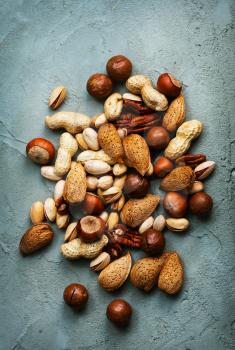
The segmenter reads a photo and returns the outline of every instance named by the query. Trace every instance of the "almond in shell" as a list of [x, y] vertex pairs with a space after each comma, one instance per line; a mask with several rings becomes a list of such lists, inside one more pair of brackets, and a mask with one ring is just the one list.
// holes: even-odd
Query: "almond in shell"
[[82, 202], [84, 200], [86, 193], [87, 186], [86, 177], [86, 173], [82, 164], [80, 163], [75, 163], [74, 165], [68, 174], [65, 183], [63, 196], [65, 200], [69, 203], [73, 204]]
[[181, 95], [174, 99], [173, 101], [170, 105], [165, 114], [163, 120], [162, 126], [170, 132], [172, 132], [176, 130], [183, 122], [185, 117], [185, 102], [184, 97], [185, 96]]
[[178, 191], [186, 189], [191, 187], [195, 179], [195, 176], [193, 171], [191, 167], [187, 166], [182, 166], [172, 170], [169, 174], [165, 176], [161, 182], [160, 187], [162, 190], [167, 191]]
[[103, 125], [102, 124], [98, 131], [98, 140], [101, 147], [108, 156], [116, 162], [122, 163], [124, 154], [122, 143], [121, 139], [116, 129], [113, 124], [107, 123]]
[[27, 255], [31, 254], [48, 245], [52, 242], [54, 234], [50, 224], [41, 223], [40, 224], [34, 225], [29, 228], [24, 234], [21, 239], [19, 247], [20, 251], [22, 255]]
[[168, 294], [176, 294], [181, 288], [183, 283], [184, 277], [183, 265], [179, 256], [176, 252], [172, 252], [167, 259], [159, 275], [158, 284], [158, 288], [162, 290], [164, 292]]
[[104, 268], [100, 274], [98, 279], [100, 286], [110, 292], [111, 292], [121, 287], [127, 279], [130, 272], [132, 263], [132, 259], [130, 254], [129, 251], [126, 255], [114, 261], [105, 268]]

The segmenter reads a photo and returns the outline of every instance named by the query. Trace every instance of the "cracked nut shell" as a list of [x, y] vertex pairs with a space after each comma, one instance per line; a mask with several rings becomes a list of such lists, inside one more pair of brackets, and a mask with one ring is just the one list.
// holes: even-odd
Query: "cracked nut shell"
[[55, 149], [53, 145], [49, 140], [42, 138], [37, 138], [33, 139], [27, 144], [26, 149], [27, 156], [35, 163], [43, 165], [50, 164], [52, 161], [55, 155]]
[[67, 286], [64, 291], [63, 296], [65, 303], [71, 307], [77, 310], [81, 310], [86, 304], [88, 300], [88, 292], [86, 288], [86, 287], [81, 284], [74, 283]]

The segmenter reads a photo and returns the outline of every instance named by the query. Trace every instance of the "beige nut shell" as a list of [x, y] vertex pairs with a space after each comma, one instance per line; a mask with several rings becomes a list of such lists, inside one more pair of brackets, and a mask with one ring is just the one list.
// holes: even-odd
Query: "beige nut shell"
[[165, 191], [178, 191], [186, 189], [191, 187], [194, 181], [195, 177], [195, 175], [191, 167], [187, 166], [183, 166], [174, 169], [167, 175], [164, 177], [160, 184], [160, 188]]
[[106, 123], [106, 124], [100, 126], [99, 130], [98, 131], [98, 140], [101, 147], [107, 155], [111, 158], [116, 162], [122, 163], [123, 161], [124, 152], [121, 139], [116, 129], [113, 124]]
[[158, 281], [158, 288], [168, 294], [174, 294], [178, 292], [181, 288], [183, 283], [184, 277], [183, 265], [179, 256], [176, 252], [172, 252], [167, 259], [160, 273]]
[[70, 171], [67, 176], [65, 183], [64, 191], [63, 196], [65, 200], [66, 201], [72, 204], [81, 202], [84, 200], [86, 193], [87, 186], [86, 177], [86, 173], [82, 164], [80, 163], [75, 163], [75, 164]]

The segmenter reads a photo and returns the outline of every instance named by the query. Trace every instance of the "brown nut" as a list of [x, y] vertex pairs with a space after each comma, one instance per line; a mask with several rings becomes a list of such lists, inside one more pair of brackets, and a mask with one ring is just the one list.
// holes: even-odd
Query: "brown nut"
[[87, 192], [85, 196], [84, 200], [82, 204], [82, 208], [86, 214], [91, 215], [97, 215], [101, 214], [104, 209], [104, 205], [101, 199], [96, 195], [92, 193], [88, 192]]
[[124, 82], [130, 77], [132, 70], [132, 64], [130, 60], [126, 57], [122, 55], [118, 55], [110, 58], [107, 63], [106, 68], [107, 72], [111, 78], [113, 80], [117, 82]]
[[185, 154], [175, 160], [177, 166], [182, 166], [187, 165], [192, 167], [193, 168], [197, 167], [201, 163], [206, 161], [206, 156], [203, 154]]
[[150, 148], [157, 150], [164, 150], [168, 144], [170, 140], [169, 134], [165, 128], [158, 126], [154, 126], [148, 130], [146, 137], [146, 141]]
[[102, 237], [103, 234], [105, 229], [105, 223], [100, 217], [90, 216], [85, 216], [79, 220], [77, 227], [77, 232], [78, 230], [79, 235], [82, 239], [84, 241], [89, 243], [94, 242]]
[[199, 180], [203, 180], [207, 178], [214, 170], [216, 165], [214, 161], [206, 161], [197, 166], [194, 171], [196, 176], [196, 179]]
[[84, 286], [80, 284], [74, 283], [67, 286], [64, 291], [63, 296], [65, 303], [71, 307], [79, 311], [80, 310], [87, 304], [88, 298], [88, 292], [85, 286]]
[[136, 198], [140, 198], [145, 196], [148, 192], [150, 186], [150, 182], [149, 181], [146, 177], [142, 177], [141, 175], [136, 172], [137, 173], [132, 173], [127, 175], [124, 186], [123, 191], [125, 195], [126, 193], [129, 197]]
[[184, 195], [177, 192], [167, 192], [165, 196], [163, 202], [163, 206], [165, 210], [169, 213], [171, 217], [176, 218], [180, 218], [184, 217], [185, 214], [187, 209], [187, 199]]
[[154, 167], [154, 173], [157, 177], [161, 178], [168, 174], [169, 172], [173, 170], [174, 166], [173, 162], [170, 160], [162, 156], [156, 160]]
[[119, 326], [126, 326], [129, 322], [132, 315], [132, 309], [129, 303], [128, 304], [125, 300], [119, 299], [115, 299], [108, 305], [106, 313], [107, 316], [110, 321]]
[[35, 163], [43, 165], [51, 163], [55, 155], [55, 149], [53, 145], [50, 141], [43, 138], [35, 138], [28, 143], [26, 147], [26, 152], [28, 157]]
[[162, 233], [162, 232], [154, 230], [155, 229], [149, 229], [143, 233], [142, 238], [142, 248], [148, 255], [152, 256], [156, 256], [161, 255], [164, 249], [165, 245], [165, 239]]
[[189, 208], [192, 213], [200, 217], [207, 217], [210, 213], [212, 209], [213, 205], [213, 201], [211, 197], [207, 193], [203, 192], [199, 192], [197, 193], [196, 193], [190, 198], [189, 203]]
[[157, 82], [157, 90], [167, 96], [172, 97], [176, 97], [180, 95], [182, 88], [182, 82], [178, 80], [172, 75], [168, 73], [164, 73], [160, 75]]
[[98, 99], [103, 99], [109, 96], [112, 92], [112, 82], [110, 78], [106, 75], [104, 74], [96, 73], [89, 78], [87, 82], [87, 90], [90, 95]]

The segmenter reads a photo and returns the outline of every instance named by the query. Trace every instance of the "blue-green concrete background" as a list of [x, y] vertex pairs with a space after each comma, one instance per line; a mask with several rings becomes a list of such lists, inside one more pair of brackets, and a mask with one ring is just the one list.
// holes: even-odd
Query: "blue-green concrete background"
[[[234, 24], [235, 4], [234, 0], [156, 0], [136, 1], [10, 0], [0, 0], [0, 65], [1, 175], [0, 300], [0, 350], [93, 350], [110, 349], [147, 350], [151, 349], [172, 350], [218, 350], [235, 348], [234, 252], [235, 248], [233, 192], [235, 155], [234, 110], [235, 75], [234, 70]], [[188, 87], [185, 91], [187, 106], [187, 119], [197, 118], [203, 122], [205, 127], [203, 134], [193, 147], [193, 151], [201, 151], [217, 163], [217, 171], [206, 183], [206, 190], [213, 196], [215, 205], [212, 217], [206, 223], [191, 217], [192, 226], [190, 231], [183, 235], [166, 232], [167, 248], [177, 250], [184, 260], [186, 275], [185, 286], [177, 297], [169, 297], [156, 290], [147, 295], [133, 288], [129, 282], [113, 296], [100, 289], [97, 283], [97, 277], [89, 268], [86, 262], [68, 262], [61, 257], [59, 247], [63, 239], [63, 234], [57, 230], [53, 244], [42, 252], [23, 259], [18, 252], [18, 245], [21, 235], [29, 225], [28, 211], [32, 202], [36, 200], [45, 200], [53, 190], [54, 185], [40, 176], [40, 168], [25, 158], [25, 143], [35, 137], [42, 136], [51, 139], [57, 147], [59, 134], [44, 128], [44, 116], [48, 114], [47, 99], [52, 88], [62, 83], [69, 89], [69, 96], [63, 108], [92, 115], [102, 110], [102, 106], [87, 95], [85, 87], [88, 76], [97, 71], [102, 72], [109, 57], [121, 53], [127, 55], [134, 63], [134, 73], [148, 74], [154, 81], [158, 72], [168, 70], [184, 81]], [[122, 332], [107, 321], [105, 315], [106, 305], [115, 297], [125, 297], [133, 306], [134, 311], [132, 324]], [[80, 316], [64, 305], [62, 298], [63, 289], [67, 284], [78, 281], [86, 285], [91, 293], [87, 309]]]

